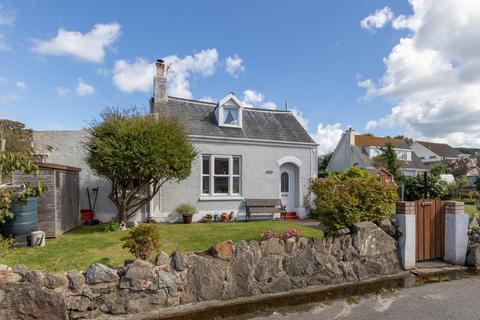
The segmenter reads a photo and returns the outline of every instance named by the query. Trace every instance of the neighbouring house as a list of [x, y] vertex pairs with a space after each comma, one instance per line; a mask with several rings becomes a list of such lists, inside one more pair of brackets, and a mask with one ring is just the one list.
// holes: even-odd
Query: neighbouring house
[[[454, 163], [457, 161], [466, 161], [468, 170], [466, 175], [470, 186], [473, 186], [478, 178], [479, 170], [476, 164], [475, 155], [475, 149], [471, 148], [454, 148], [447, 144], [443, 143], [438, 143], [423, 141], [416, 141], [412, 144], [412, 148], [422, 162], [426, 165], [431, 167], [441, 162], [446, 163]], [[452, 177], [448, 177], [441, 178], [451, 184]]]
[[438, 143], [423, 141], [415, 141], [411, 146], [412, 149], [423, 163], [428, 165], [441, 162], [457, 161], [457, 160], [461, 159], [461, 153], [457, 150], [449, 145], [444, 143]]
[[[232, 92], [218, 102], [199, 101], [168, 96], [165, 64], [159, 60], [156, 65], [157, 71], [154, 81], [154, 95], [150, 101], [151, 112], [177, 121], [185, 130], [199, 154], [193, 163], [190, 176], [185, 181], [165, 184], [148, 206], [138, 214], [135, 220], [144, 220], [150, 218], [163, 222], [172, 221], [178, 217], [173, 213], [178, 204], [187, 203], [195, 205], [200, 212], [193, 217], [196, 222], [208, 213], [234, 212], [239, 220], [245, 219], [245, 198], [266, 199], [281, 199], [287, 210], [303, 218], [308, 215], [304, 202], [311, 179], [317, 177], [317, 144], [290, 111], [247, 108]], [[109, 182], [95, 175], [85, 162], [85, 151], [82, 143], [88, 138], [88, 131], [46, 131], [34, 132], [34, 143], [40, 149], [49, 144], [55, 149], [48, 156], [48, 161], [82, 168], [80, 175], [81, 197], [81, 208], [88, 208], [86, 188], [99, 188], [96, 215], [103, 220], [107, 220], [114, 216], [115, 208], [108, 198], [110, 187]]]
[[406, 141], [402, 139], [378, 137], [367, 135], [363, 135], [349, 128], [342, 136], [334, 151], [331, 159], [327, 167], [327, 171], [339, 172], [352, 167], [357, 167], [365, 169], [370, 172], [376, 172], [379, 168], [375, 168], [373, 159], [377, 156], [381, 154], [381, 149], [388, 143], [392, 143], [398, 159], [402, 161], [402, 165], [400, 172], [405, 175], [411, 176], [428, 171], [427, 167], [423, 164]]

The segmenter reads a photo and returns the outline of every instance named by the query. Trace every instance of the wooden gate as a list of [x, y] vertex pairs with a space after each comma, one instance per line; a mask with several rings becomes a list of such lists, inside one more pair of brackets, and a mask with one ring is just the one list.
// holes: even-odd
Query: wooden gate
[[415, 202], [416, 226], [416, 261], [428, 260], [438, 258], [442, 258], [444, 254], [445, 224], [445, 217], [443, 201], [439, 200], [420, 200]]

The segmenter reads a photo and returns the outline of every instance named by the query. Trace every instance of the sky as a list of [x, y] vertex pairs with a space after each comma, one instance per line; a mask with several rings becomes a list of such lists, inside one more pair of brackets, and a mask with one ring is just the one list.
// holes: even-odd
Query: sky
[[0, 0], [0, 117], [21, 121], [34, 130], [75, 130], [87, 127], [105, 107], [147, 107], [152, 93], [155, 60], [162, 57], [170, 65], [168, 80], [170, 96], [218, 101], [232, 91], [249, 107], [283, 109], [287, 100], [288, 107], [318, 143], [320, 153], [332, 151], [344, 130], [350, 127], [360, 132], [381, 135], [403, 134], [418, 139], [450, 143], [454, 146], [480, 146], [480, 2], [472, 0], [407, 0], [241, 1], [88, 1], [22, 1]]

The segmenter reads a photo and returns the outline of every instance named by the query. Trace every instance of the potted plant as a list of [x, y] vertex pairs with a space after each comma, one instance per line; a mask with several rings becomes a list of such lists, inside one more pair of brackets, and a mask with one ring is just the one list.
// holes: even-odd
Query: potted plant
[[185, 203], [178, 206], [175, 211], [183, 217], [183, 222], [186, 224], [191, 224], [193, 215], [196, 214], [197, 210], [195, 206], [188, 204]]

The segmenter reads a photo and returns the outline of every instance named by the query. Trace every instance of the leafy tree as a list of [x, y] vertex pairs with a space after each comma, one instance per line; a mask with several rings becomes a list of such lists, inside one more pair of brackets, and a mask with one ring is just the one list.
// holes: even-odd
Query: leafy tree
[[475, 164], [477, 168], [480, 168], [480, 151], [476, 151], [478, 152], [475, 152], [474, 156], [475, 160]]
[[373, 165], [377, 168], [385, 168], [393, 176], [395, 180], [398, 180], [400, 176], [400, 170], [402, 163], [397, 157], [396, 152], [392, 143], [389, 142], [385, 144], [385, 146], [380, 148], [381, 154], [373, 158]]
[[122, 221], [128, 221], [141, 208], [149, 202], [166, 182], [185, 180], [190, 174], [192, 162], [196, 156], [196, 152], [184, 131], [177, 123], [165, 118], [139, 112], [135, 109], [124, 110], [108, 108], [101, 114], [101, 121], [94, 122], [90, 130], [91, 135], [86, 144], [87, 154], [86, 160], [89, 165], [97, 174], [106, 178], [111, 182], [112, 187], [109, 197], [117, 208], [117, 220]]
[[447, 162], [447, 164], [451, 167], [451, 171], [452, 175], [456, 178], [466, 176], [469, 170], [470, 159], [466, 158], [462, 158], [464, 159], [460, 159], [453, 161]]
[[452, 170], [451, 166], [448, 165], [448, 164], [441, 162], [432, 166], [431, 170], [430, 168], [430, 173], [435, 176], [439, 176], [441, 174], [451, 174]]
[[393, 137], [396, 139], [401, 139], [405, 141], [408, 145], [412, 145], [413, 143], [413, 139], [404, 135], [397, 135]]
[[[417, 175], [415, 176], [404, 176], [402, 180], [404, 184], [404, 196], [406, 201], [413, 201], [423, 199], [424, 195], [424, 175]], [[440, 177], [431, 174], [427, 174], [427, 198], [434, 199], [443, 199], [448, 197], [448, 187], [446, 182], [440, 179]]]
[[[24, 205], [29, 197], [38, 197], [47, 190], [47, 187], [42, 184], [41, 180], [38, 180], [37, 185], [32, 187], [29, 183], [23, 186], [8, 186], [0, 187], [0, 224], [3, 224], [9, 218], [13, 217], [13, 214], [10, 210], [11, 205], [14, 201]], [[21, 171], [27, 174], [38, 174], [38, 168], [32, 160], [30, 154], [23, 152], [0, 151], [0, 172], [3, 177], [11, 175], [14, 171]], [[0, 185], [2, 184], [1, 177], [0, 179]]]
[[6, 151], [12, 152], [16, 152], [29, 153], [33, 151], [32, 142], [33, 144], [33, 130], [27, 129], [23, 123], [7, 119], [0, 119], [0, 138], [6, 140]]
[[324, 177], [328, 176], [327, 167], [333, 155], [333, 151], [320, 155], [318, 158], [318, 177]]
[[469, 182], [467, 178], [468, 177], [460, 177], [455, 179], [454, 183], [447, 184], [448, 194], [449, 195], [447, 195], [449, 199], [461, 199], [468, 198], [468, 191], [466, 187], [468, 186]]
[[344, 173], [336, 175], [331, 175], [325, 179], [317, 179], [313, 181], [310, 186], [310, 192], [315, 195], [315, 208], [312, 212], [313, 215], [318, 217], [326, 226], [333, 230], [351, 226], [355, 223], [363, 221], [371, 221], [384, 219], [388, 217], [392, 214], [392, 206], [398, 198], [395, 185], [382, 185], [377, 176], [368, 173], [364, 170], [353, 168]]

